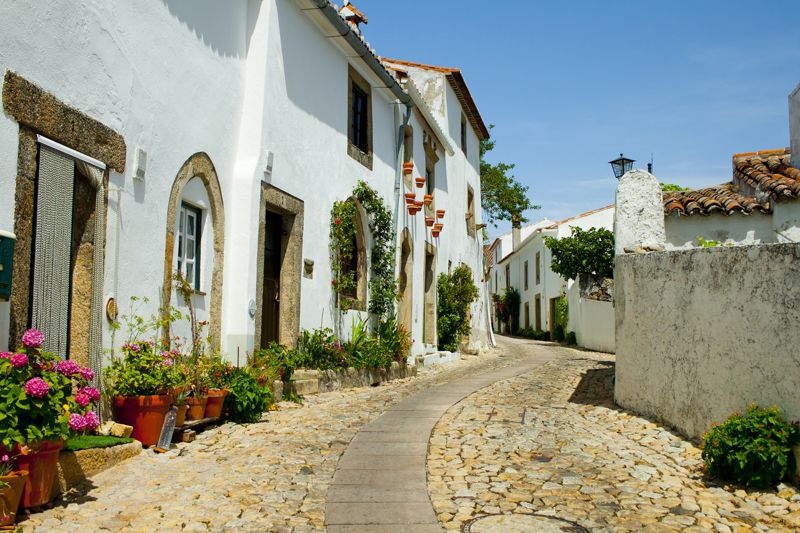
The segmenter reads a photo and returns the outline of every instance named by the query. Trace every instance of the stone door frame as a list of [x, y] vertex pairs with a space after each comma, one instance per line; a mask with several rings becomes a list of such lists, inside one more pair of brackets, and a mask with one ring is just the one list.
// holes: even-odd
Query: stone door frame
[[282, 258], [279, 289], [280, 301], [278, 323], [278, 343], [291, 348], [296, 347], [300, 324], [300, 303], [302, 266], [304, 213], [304, 201], [270, 184], [262, 182], [258, 226], [257, 274], [256, 285], [256, 308], [254, 334], [254, 348], [259, 349], [261, 345], [261, 326], [263, 318], [263, 296], [264, 254], [266, 223], [266, 211], [282, 214], [283, 220]]

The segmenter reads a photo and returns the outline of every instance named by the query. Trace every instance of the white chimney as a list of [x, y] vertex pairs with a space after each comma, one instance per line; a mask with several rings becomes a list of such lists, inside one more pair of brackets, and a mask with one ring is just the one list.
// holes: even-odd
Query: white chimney
[[792, 166], [796, 168], [800, 168], [800, 84], [789, 96], [789, 110], [790, 132], [790, 137], [792, 156]]
[[520, 221], [516, 218], [512, 220], [512, 252], [516, 252], [519, 246], [521, 238]]

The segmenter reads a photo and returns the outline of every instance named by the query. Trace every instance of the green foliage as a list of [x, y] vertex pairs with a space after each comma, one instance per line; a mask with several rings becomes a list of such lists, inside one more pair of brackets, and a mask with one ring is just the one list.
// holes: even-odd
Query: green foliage
[[660, 183], [660, 185], [662, 192], [681, 191], [687, 191], [691, 189], [687, 187], [682, 187], [678, 185], [669, 183]]
[[299, 365], [306, 368], [324, 370], [346, 367], [348, 362], [346, 354], [330, 328], [324, 328], [311, 331], [307, 330], [303, 330], [298, 340]]
[[563, 326], [556, 324], [553, 329], [553, 341], [561, 343], [565, 341], [565, 332]]
[[76, 435], [68, 439], [65, 446], [65, 450], [70, 451], [76, 451], [88, 449], [104, 448], [131, 443], [134, 439], [122, 437], [95, 435]]
[[404, 362], [408, 356], [411, 346], [411, 338], [409, 333], [402, 324], [399, 324], [395, 316], [391, 316], [378, 324], [377, 331], [377, 336], [381, 344], [383, 344], [390, 353], [395, 361]]
[[[91, 370], [81, 368], [70, 361], [65, 361], [51, 353], [43, 351], [40, 346], [20, 346], [16, 354], [8, 353], [0, 354], [0, 446], [10, 450], [16, 446], [34, 446], [44, 441], [66, 440], [71, 434], [69, 419], [72, 414], [83, 415], [92, 409], [91, 403], [81, 406], [76, 400], [73, 392], [89, 385], [86, 372]], [[41, 392], [40, 387], [25, 389], [28, 383], [42, 385], [40, 379], [44, 381], [47, 389], [42, 397], [37, 397]], [[67, 365], [71, 365], [80, 372], [67, 371]]]
[[156, 350], [154, 341], [135, 341], [121, 346], [122, 358], [116, 357], [105, 373], [107, 388], [112, 396], [130, 396], [166, 394], [171, 392], [176, 388], [186, 384], [186, 376], [185, 371], [180, 362], [176, 362], [177, 356], [169, 351], [166, 356], [163, 351]]
[[465, 265], [459, 265], [450, 274], [444, 273], [440, 274], [437, 281], [438, 296], [437, 301], [437, 320], [438, 344], [441, 349], [452, 351], [457, 351], [460, 337], [469, 334], [471, 330], [468, 318], [469, 305], [478, 298], [478, 290], [474, 283], [471, 269]]
[[569, 331], [565, 336], [565, 342], [570, 345], [577, 345], [577, 341], [576, 334], [574, 331]]
[[612, 231], [602, 228], [591, 228], [587, 230], [572, 226], [572, 236], [559, 239], [550, 236], [545, 238], [545, 244], [552, 252], [551, 270], [566, 279], [572, 279], [577, 280], [580, 273], [593, 274], [602, 277], [613, 277], [614, 245], [614, 236]]
[[352, 303], [342, 296], [356, 288], [355, 272], [348, 271], [348, 266], [356, 252], [354, 241], [356, 227], [357, 205], [353, 200], [357, 201], [365, 210], [369, 218], [369, 227], [372, 237], [370, 289], [369, 312], [375, 315], [379, 321], [385, 319], [392, 313], [397, 295], [397, 289], [394, 277], [395, 256], [393, 223], [391, 211], [386, 207], [378, 193], [363, 181], [359, 181], [354, 190], [352, 199], [334, 202], [331, 212], [330, 237], [331, 266], [333, 274], [333, 290], [338, 296], [340, 309], [348, 310]]
[[303, 358], [298, 350], [289, 349], [272, 341], [265, 349], [256, 350], [251, 357], [249, 364], [252, 374], [261, 385], [267, 387], [271, 387], [273, 381], [280, 380], [285, 383], [291, 380], [292, 375], [295, 369], [301, 367], [303, 363]]
[[214, 359], [207, 368], [208, 386], [211, 389], [217, 389], [222, 390], [228, 388], [234, 376], [235, 367], [230, 362], [224, 361], [220, 358], [214, 358]]
[[715, 240], [709, 240], [705, 239], [701, 236], [697, 236], [696, 241], [698, 246], [704, 248], [709, 248], [721, 246], [733, 246], [733, 243], [723, 243], [719, 241]]
[[548, 331], [534, 330], [531, 328], [522, 328], [518, 333], [519, 336], [541, 341], [550, 341], [550, 334]]
[[[515, 166], [514, 164], [500, 163], [492, 164], [486, 161], [485, 157], [495, 146], [496, 141], [489, 139], [480, 140], [480, 162], [481, 202], [483, 211], [489, 222], [496, 226], [497, 221], [508, 221], [515, 220], [523, 223], [529, 220], [523, 216], [524, 211], [540, 208], [533, 204], [527, 195], [529, 188], [519, 183], [511, 173]], [[490, 125], [490, 129], [495, 126]]]
[[567, 299], [565, 294], [563, 292], [556, 301], [555, 304], [555, 324], [560, 326], [566, 331], [568, 326], [569, 316], [569, 308]]
[[764, 488], [775, 485], [789, 472], [794, 468], [794, 457], [790, 450], [792, 446], [800, 443], [800, 433], [797, 426], [784, 421], [778, 408], [760, 408], [752, 404], [744, 416], [735, 412], [723, 425], [713, 426], [704, 436], [702, 454], [707, 469], [712, 476], [756, 488]]
[[253, 422], [260, 420], [262, 414], [273, 402], [271, 389], [261, 385], [246, 369], [236, 368], [232, 371], [228, 387], [229, 393], [225, 400], [225, 408], [231, 420], [242, 423]]

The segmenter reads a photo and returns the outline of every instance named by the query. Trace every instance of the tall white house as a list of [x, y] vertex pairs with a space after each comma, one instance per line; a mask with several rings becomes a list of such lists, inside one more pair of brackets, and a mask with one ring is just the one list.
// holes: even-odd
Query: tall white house
[[[223, 2], [104, 2], [56, 0], [42, 4], [11, 0], [0, 5], [0, 66], [3, 111], [0, 122], [0, 235], [15, 235], [14, 261], [5, 268], [10, 291], [0, 302], [0, 350], [16, 343], [27, 326], [43, 328], [58, 353], [101, 368], [105, 352], [124, 341], [109, 325], [115, 313], [125, 313], [131, 296], [149, 297], [138, 313], [153, 314], [161, 301], [185, 309], [172, 284], [172, 275], [179, 270], [190, 282], [192, 304], [220, 349], [232, 359], [274, 341], [293, 346], [300, 330], [329, 326], [346, 336], [353, 318], [368, 318], [373, 238], [369, 215], [359, 206], [353, 270], [357, 282], [346, 311], [333, 290], [329, 235], [333, 202], [349, 200], [359, 180], [375, 190], [392, 216], [396, 269], [402, 298], [396, 312], [415, 340], [411, 357], [436, 350], [436, 278], [461, 263], [471, 267], [478, 285], [483, 277], [483, 254], [476, 228], [481, 222], [478, 143], [489, 134], [460, 70], [380, 58], [364, 39], [367, 17], [351, 4], [340, 7], [326, 0], [234, 0]], [[484, 296], [471, 307], [473, 349], [488, 343], [488, 310]], [[418, 212], [406, 204], [407, 193], [420, 205]], [[426, 223], [426, 217], [443, 226], [437, 231]]]
[[[521, 296], [520, 311], [520, 328], [530, 328], [537, 331], [548, 331], [553, 335], [556, 301], [563, 296], [567, 297], [569, 304], [569, 330], [576, 333], [579, 345], [596, 350], [614, 352], [614, 321], [613, 307], [610, 301], [597, 301], [581, 297], [579, 285], [573, 280], [566, 280], [551, 270], [552, 253], [545, 243], [546, 237], [561, 238], [571, 236], [573, 226], [583, 229], [602, 228], [613, 231], [614, 206], [607, 206], [556, 222], [545, 220], [520, 228], [513, 228], [511, 232], [496, 238], [487, 252], [492, 266], [488, 272], [488, 282], [491, 294], [501, 296], [507, 288], [512, 287], [518, 290]], [[495, 331], [505, 332], [506, 326], [493, 317], [493, 327]]]

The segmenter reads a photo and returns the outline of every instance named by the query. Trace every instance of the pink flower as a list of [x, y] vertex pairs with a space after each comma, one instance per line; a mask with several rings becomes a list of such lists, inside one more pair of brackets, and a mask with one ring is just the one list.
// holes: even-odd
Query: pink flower
[[79, 373], [86, 381], [91, 382], [94, 378], [95, 377], [95, 373], [91, 368], [85, 367], [80, 370]]
[[71, 360], [63, 360], [58, 362], [56, 369], [59, 373], [69, 377], [80, 373], [82, 369], [78, 364]]
[[45, 339], [43, 334], [38, 330], [33, 328], [26, 330], [22, 337], [22, 342], [25, 347], [30, 348], [41, 347]]
[[26, 366], [28, 363], [28, 357], [24, 354], [19, 353], [13, 355], [10, 359], [10, 364], [15, 368], [20, 368]]
[[87, 424], [86, 419], [82, 415], [75, 413], [70, 415], [68, 422], [69, 428], [73, 431], [83, 431], [87, 428]]
[[161, 362], [161, 366], [166, 367], [172, 367], [174, 363], [172, 358], [168, 357], [166, 358], [164, 358]]
[[86, 425], [86, 429], [93, 430], [97, 428], [100, 424], [100, 420], [96, 413], [92, 411], [88, 411], [84, 416], [84, 420]]
[[12, 354], [9, 352], [0, 352], [0, 358], [9, 359], [11, 358]]
[[6, 463], [9, 462], [10, 459], [8, 455], [6, 454], [5, 454], [0, 457], [0, 462]]
[[100, 393], [97, 388], [91, 387], [84, 387], [79, 390], [78, 393], [88, 396], [90, 400], [95, 401], [99, 401], [101, 396], [100, 397]]
[[36, 398], [43, 398], [48, 394], [49, 390], [49, 386], [46, 381], [39, 377], [35, 377], [27, 381], [25, 385], [25, 389], [26, 395]]
[[132, 352], [137, 353], [140, 351], [140, 347], [139, 344], [135, 343], [128, 345], [128, 347]]
[[90, 401], [90, 399], [88, 395], [79, 392], [74, 396], [76, 403], [82, 407], [85, 407], [89, 405]]

